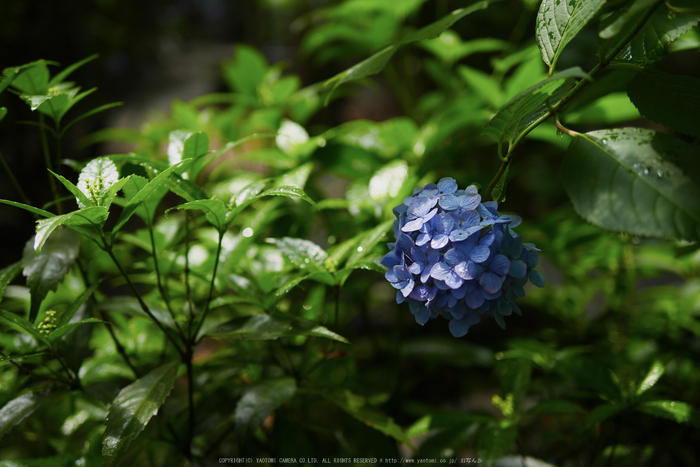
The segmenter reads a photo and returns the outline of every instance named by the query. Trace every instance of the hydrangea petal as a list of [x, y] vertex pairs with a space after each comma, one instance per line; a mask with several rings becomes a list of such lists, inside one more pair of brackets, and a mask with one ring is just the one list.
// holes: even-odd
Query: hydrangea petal
[[495, 294], [499, 292], [501, 288], [502, 282], [500, 277], [496, 274], [492, 272], [488, 271], [483, 274], [480, 279], [480, 283], [485, 291], [491, 294]]
[[490, 257], [491, 251], [489, 247], [484, 245], [477, 245], [472, 251], [470, 255], [471, 260], [477, 263], [481, 263], [485, 262]]
[[522, 278], [526, 276], [527, 272], [527, 268], [526, 264], [521, 261], [517, 260], [510, 260], [510, 267], [508, 273], [511, 276], [515, 278]]
[[465, 336], [468, 332], [470, 326], [467, 321], [463, 319], [461, 320], [452, 319], [449, 323], [449, 329], [452, 335], [457, 338]]
[[528, 278], [535, 286], [540, 287], [544, 287], [545, 283], [544, 278], [541, 273], [535, 270], [531, 270], [528, 274]]
[[511, 261], [505, 256], [497, 253], [489, 265], [489, 269], [496, 274], [500, 276], [505, 276], [509, 272], [511, 265]]
[[452, 178], [447, 177], [443, 178], [438, 182], [437, 187], [440, 193], [447, 194], [453, 193], [457, 191], [458, 187], [456, 181]]

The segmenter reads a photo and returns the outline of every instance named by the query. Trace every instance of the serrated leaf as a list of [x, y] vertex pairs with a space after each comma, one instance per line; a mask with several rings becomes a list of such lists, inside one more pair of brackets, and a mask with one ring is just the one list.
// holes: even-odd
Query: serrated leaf
[[315, 322], [283, 313], [275, 313], [271, 315], [262, 314], [239, 318], [219, 326], [207, 333], [211, 337], [219, 339], [231, 338], [236, 339], [259, 340], [272, 340], [287, 336], [312, 336], [323, 337], [341, 342], [348, 343], [347, 339], [333, 332], [322, 326], [318, 326]]
[[[700, 78], [681, 75], [674, 75], [655, 69], [646, 69], [641, 72], [629, 83], [627, 90], [630, 98], [642, 115], [657, 123], [691, 136], [700, 137], [700, 126], [696, 121], [697, 113], [700, 106]], [[648, 92], [651, 88], [655, 92]]]
[[700, 19], [700, 13], [695, 12], [681, 13], [670, 13], [664, 4], [660, 4], [653, 12], [646, 23], [613, 59], [611, 63], [624, 63], [645, 66], [659, 61], [668, 56], [668, 46], [676, 39], [696, 25]]
[[[112, 202], [105, 199], [110, 188], [119, 181], [119, 174], [115, 164], [108, 157], [100, 157], [93, 160], [86, 165], [80, 173], [77, 186], [84, 195], [96, 206], [104, 206], [108, 205], [107, 201]], [[82, 208], [88, 206], [77, 198], [78, 205]]]
[[49, 170], [49, 172], [63, 184], [65, 188], [69, 190], [76, 198], [77, 203], [79, 207], [94, 206], [93, 201], [88, 198], [84, 192], [71, 182], [64, 177]]
[[637, 406], [636, 410], [655, 416], [672, 420], [678, 423], [690, 423], [696, 427], [700, 426], [700, 415], [697, 410], [687, 403], [679, 401], [665, 400], [658, 400], [645, 402]]
[[126, 450], [133, 440], [137, 438], [150, 420], [157, 412], [173, 388], [177, 372], [178, 364], [174, 362], [159, 367], [122, 389], [114, 400], [108, 414], [102, 445], [103, 466], [113, 466]]
[[132, 197], [124, 208], [113, 230], [113, 234], [117, 232], [130, 218], [136, 210], [159, 186], [165, 182], [176, 169], [186, 168], [192, 163], [192, 159], [186, 159], [162, 171], [153, 179], [144, 186]]
[[354, 66], [338, 74], [324, 82], [322, 86], [325, 89], [330, 91], [326, 98], [326, 104], [336, 88], [347, 82], [363, 78], [378, 73], [382, 70], [399, 47], [412, 42], [429, 39], [437, 37], [444, 31], [449, 28], [457, 21], [474, 12], [487, 8], [490, 2], [488, 1], [482, 1], [466, 7], [456, 10], [435, 22], [411, 34], [403, 40], [393, 45], [390, 45]]
[[15, 426], [37, 409], [43, 399], [37, 395], [29, 393], [20, 396], [10, 401], [0, 409], [0, 439]]
[[236, 435], [241, 436], [252, 433], [270, 415], [278, 408], [289, 401], [294, 395], [296, 391], [296, 382], [294, 378], [288, 377], [265, 380], [247, 387], [237, 404], [234, 415]]
[[109, 322], [100, 320], [95, 318], [89, 318], [77, 322], [68, 324], [57, 328], [48, 335], [48, 340], [52, 343], [56, 342], [74, 329], [85, 324], [94, 323], [99, 323], [110, 324]]
[[604, 4], [606, 0], [544, 0], [541, 4], [537, 15], [536, 38], [544, 62], [553, 70], [562, 51], [566, 46], [596, 14]]
[[27, 284], [30, 288], [31, 298], [30, 322], [34, 320], [41, 302], [50, 291], [54, 291], [62, 281], [77, 257], [80, 249], [80, 235], [67, 228], [61, 228], [53, 230], [41, 251], [35, 254], [34, 243], [31, 239], [25, 246], [22, 261], [23, 273], [27, 278]]
[[578, 67], [574, 67], [563, 71], [538, 83], [516, 96], [499, 110], [482, 131], [482, 134], [489, 136], [499, 142], [499, 146], [505, 143], [511, 144], [533, 123], [547, 114], [552, 107], [574, 86], [574, 78], [588, 78], [587, 74]]
[[367, 404], [365, 399], [354, 394], [350, 390], [339, 391], [324, 391], [321, 395], [364, 424], [387, 435], [404, 444], [411, 446], [412, 444], [404, 429], [395, 423], [393, 419]]
[[700, 205], [696, 200], [700, 199], [700, 170], [697, 164], [697, 151], [690, 145], [666, 135], [643, 129], [626, 128], [618, 130], [602, 130], [576, 136], [565, 154], [562, 166], [562, 180], [577, 213], [586, 220], [604, 229], [643, 236], [697, 240], [700, 236]]

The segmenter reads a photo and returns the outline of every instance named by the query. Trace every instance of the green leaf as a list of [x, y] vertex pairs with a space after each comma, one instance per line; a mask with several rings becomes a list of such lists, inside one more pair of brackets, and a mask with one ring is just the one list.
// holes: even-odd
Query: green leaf
[[64, 177], [53, 172], [54, 171], [49, 170], [49, 172], [63, 184], [75, 197], [77, 203], [79, 207], [94, 206], [94, 204], [86, 195], [83, 191], [71, 182]]
[[483, 430], [479, 443], [479, 448], [478, 452], [480, 457], [484, 457], [487, 461], [497, 459], [507, 454], [517, 437], [518, 431], [516, 422], [512, 420], [502, 420], [489, 423]]
[[100, 323], [109, 324], [111, 323], [94, 318], [90, 318], [73, 323], [67, 324], [63, 326], [58, 327], [48, 335], [48, 340], [52, 343], [54, 343], [61, 339], [62, 337], [70, 332], [76, 328], [85, 324], [94, 323]]
[[236, 405], [234, 417], [235, 421], [235, 431], [238, 436], [244, 436], [253, 432], [270, 415], [278, 408], [289, 401], [294, 395], [296, 391], [296, 382], [294, 378], [288, 377], [282, 377], [282, 378], [270, 379], [256, 383], [246, 388], [241, 398]]
[[267, 60], [264, 55], [254, 48], [243, 44], [237, 44], [235, 48], [235, 55], [234, 59], [223, 64], [223, 74], [227, 84], [233, 90], [243, 94], [257, 97], [257, 88], [262, 83], [270, 67]]
[[[19, 73], [15, 77], [12, 83], [13, 87], [26, 94], [33, 95], [44, 95], [48, 93], [49, 72], [45, 61], [39, 59], [39, 61], [24, 65], [15, 70]], [[5, 75], [7, 76], [7, 70], [5, 70]]]
[[20, 260], [0, 270], [0, 303], [2, 300], [3, 295], [6, 287], [12, 282], [22, 269], [22, 264]]
[[389, 436], [406, 445], [411, 446], [412, 444], [410, 439], [402, 428], [394, 422], [392, 418], [382, 413], [378, 410], [368, 405], [366, 400], [362, 397], [354, 394], [348, 390], [342, 391], [324, 391], [321, 395], [364, 424]]
[[360, 263], [382, 239], [386, 238], [386, 233], [390, 231], [394, 222], [393, 220], [388, 220], [369, 230], [359, 235], [359, 241], [355, 244], [353, 244], [345, 267], [352, 267]]
[[5, 204], [23, 209], [28, 211], [36, 215], [41, 216], [47, 218], [54, 217], [55, 214], [35, 207], [20, 203], [8, 200], [0, 199], [0, 203]]
[[481, 99], [494, 108], [500, 108], [505, 100], [504, 95], [499, 82], [490, 75], [480, 70], [462, 65], [457, 67], [457, 71], [461, 77], [474, 92], [477, 97]]
[[121, 106], [125, 103], [121, 102], [115, 102], [106, 104], [90, 110], [73, 119], [67, 124], [63, 125], [61, 132], [63, 134], [71, 127], [75, 124], [84, 119], [96, 114], [112, 108]]
[[5, 107], [0, 107], [0, 121], [6, 116], [7, 112], [7, 108]]
[[668, 56], [668, 46], [676, 39], [696, 25], [700, 19], [700, 13], [696, 12], [680, 13], [670, 13], [663, 3], [654, 10], [649, 19], [639, 31], [613, 59], [611, 63], [625, 63], [645, 66], [659, 61]]
[[[149, 223], [152, 223], [156, 213], [156, 209], [158, 204], [168, 191], [168, 186], [162, 185], [149, 195], [148, 195], [135, 212], [141, 217]], [[138, 192], [148, 184], [148, 179], [137, 175], [131, 175], [128, 181], [124, 184], [123, 188], [124, 196], [128, 203]]]
[[288, 237], [285, 237], [280, 239], [268, 238], [267, 242], [276, 245], [284, 255], [288, 257], [296, 266], [302, 269], [309, 268], [310, 272], [319, 271], [326, 271], [326, 267], [324, 266], [324, 262], [328, 257], [325, 251], [318, 245], [308, 240]]
[[666, 135], [643, 129], [626, 128], [618, 130], [602, 130], [576, 136], [565, 154], [562, 166], [562, 180], [577, 213], [586, 220], [606, 230], [627, 232], [632, 235], [697, 240], [700, 236], [700, 205], [696, 201], [700, 196], [700, 170], [697, 163], [697, 151], [693, 146]]
[[[690, 76], [674, 75], [655, 69], [645, 69], [636, 76], [629, 84], [627, 89], [629, 97], [642, 115], [657, 123], [691, 136], [700, 137], [700, 125], [696, 123], [697, 111], [700, 106], [700, 78]], [[655, 92], [648, 92], [651, 88]]]
[[55, 86], [63, 82], [71, 73], [85, 64], [99, 57], [99, 54], [94, 54], [69, 66], [53, 77], [48, 84], [49, 88]]
[[113, 230], [113, 234], [117, 232], [130, 218], [136, 210], [159, 186], [165, 182], [176, 169], [189, 167], [192, 162], [192, 159], [186, 159], [174, 165], [173, 165], [162, 171], [152, 180], [144, 186], [132, 197], [124, 208]]
[[665, 400], [658, 400], [645, 402], [637, 406], [636, 410], [655, 416], [672, 420], [678, 423], [690, 423], [696, 427], [700, 427], [700, 415], [697, 410], [687, 403], [679, 401]]
[[256, 340], [273, 340], [287, 336], [311, 336], [322, 337], [346, 343], [350, 343], [345, 338], [330, 331], [325, 327], [317, 325], [315, 322], [283, 313], [275, 313], [271, 315], [259, 314], [236, 319], [215, 328], [207, 333], [211, 337], [219, 339], [227, 339], [225, 338]]
[[491, 1], [481, 1], [468, 7], [459, 9], [454, 11], [437, 21], [413, 33], [396, 44], [387, 47], [352, 67], [336, 75], [323, 83], [322, 88], [330, 91], [326, 98], [326, 105], [335, 90], [341, 85], [347, 82], [363, 78], [378, 73], [382, 70], [399, 47], [412, 42], [429, 39], [437, 37], [444, 31], [449, 28], [457, 21], [474, 12], [487, 8]]
[[[115, 164], [107, 157], [99, 157], [89, 162], [80, 173], [77, 186], [80, 191], [92, 202], [88, 205], [103, 206], [109, 206], [111, 200], [106, 196], [112, 186], [119, 181], [119, 174]], [[78, 205], [82, 208], [89, 206], [78, 198]]]
[[230, 212], [222, 201], [217, 199], [203, 199], [193, 201], [168, 209], [166, 213], [173, 209], [183, 210], [198, 210], [206, 212], [206, 220], [218, 229], [219, 233], [225, 231]]
[[102, 445], [103, 465], [108, 467], [115, 465], [118, 459], [122, 457], [124, 453], [133, 440], [137, 438], [149, 421], [157, 412], [173, 388], [178, 366], [176, 361], [159, 367], [122, 389], [114, 400], [108, 414]]
[[482, 131], [482, 134], [489, 136], [499, 142], [499, 147], [504, 143], [512, 144], [528, 127], [548, 113], [551, 107], [564, 97], [568, 91], [574, 87], [574, 78], [589, 78], [578, 66], [563, 71], [542, 81], [519, 94], [500, 109]]
[[297, 187], [293, 186], [278, 186], [265, 191], [259, 195], [256, 196], [255, 199], [259, 199], [268, 196], [279, 196], [291, 198], [301, 199], [311, 204], [314, 208], [319, 209], [317, 205], [304, 191]]
[[[658, 6], [661, 0], [635, 0], [626, 7], [620, 10], [611, 16], [608, 20], [604, 28], [599, 32], [599, 36], [603, 39], [609, 39], [615, 37], [622, 31], [629, 28], [631, 23], [635, 20], [639, 21], [639, 16], [645, 12]], [[635, 24], [631, 24], [631, 27], [635, 27]]]
[[519, 405], [529, 388], [532, 370], [532, 363], [523, 359], [518, 359], [507, 363], [506, 368], [501, 378], [502, 391], [505, 397], [512, 394], [513, 400], [513, 408], [517, 410]]
[[629, 407], [625, 404], [605, 404], [596, 407], [588, 413], [588, 414], [580, 424], [578, 429], [583, 432], [591, 430], [597, 425], [623, 411]]
[[531, 415], [543, 413], [584, 413], [587, 411], [582, 406], [573, 402], [566, 400], [555, 399], [542, 402], [526, 411]]
[[562, 51], [566, 46], [596, 14], [604, 4], [606, 0], [544, 0], [541, 4], [537, 15], [536, 38], [544, 62], [553, 70]]
[[50, 291], [54, 291], [62, 281], [77, 257], [80, 249], [80, 235], [67, 228], [53, 230], [46, 242], [43, 249], [36, 253], [33, 247], [34, 243], [30, 240], [24, 248], [22, 261], [23, 273], [27, 278], [27, 284], [30, 288], [31, 300], [30, 322], [35, 320], [40, 303]]
[[492, 200], [498, 202], [499, 204], [505, 202], [506, 198], [506, 192], [508, 181], [509, 176], [510, 164], [508, 164], [505, 170], [502, 175], [497, 182], [492, 192]]
[[28, 393], [15, 398], [7, 403], [0, 411], [0, 439], [15, 426], [37, 409], [43, 399], [34, 394]]
[[1, 318], [19, 327], [34, 338], [39, 343], [49, 345], [48, 341], [40, 332], [30, 321], [23, 317], [7, 311], [0, 309], [0, 318]]
[[70, 305], [60, 316], [57, 323], [56, 322], [57, 329], [62, 327], [68, 324], [78, 310], [87, 300], [94, 292], [97, 288], [99, 284], [94, 284], [83, 292], [78, 298], [73, 301]]
[[48, 350], [40, 350], [42, 351], [31, 352], [23, 354], [10, 355], [0, 358], [0, 363], [12, 361], [17, 361], [35, 357], [43, 355], [48, 353]]
[[665, 366], [659, 361], [655, 361], [652, 366], [645, 378], [640, 384], [637, 390], [637, 395], [640, 395], [656, 384], [656, 383], [665, 372]]
[[94, 206], [80, 210], [71, 212], [63, 215], [37, 221], [36, 233], [33, 246], [36, 254], [39, 255], [43, 246], [53, 231], [60, 226], [65, 224], [85, 235], [90, 237], [90, 233], [100, 229], [106, 221], [109, 213], [105, 207], [98, 206]]

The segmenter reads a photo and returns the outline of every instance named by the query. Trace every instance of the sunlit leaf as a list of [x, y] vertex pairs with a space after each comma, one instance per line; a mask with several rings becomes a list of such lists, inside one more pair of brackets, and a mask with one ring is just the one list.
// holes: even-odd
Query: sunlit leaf
[[688, 403], [679, 401], [667, 400], [658, 400], [652, 401], [644, 402], [637, 406], [636, 410], [655, 416], [672, 420], [678, 423], [690, 423], [696, 427], [700, 427], [700, 413]]
[[324, 250], [316, 244], [308, 240], [288, 237], [279, 239], [269, 238], [267, 241], [277, 246], [283, 254], [287, 257], [298, 267], [304, 269], [309, 268], [310, 272], [317, 271], [325, 271], [324, 262], [328, 256]]
[[664, 373], [665, 371], [665, 366], [659, 361], [655, 361], [645, 378], [640, 384], [637, 390], [637, 396], [645, 392], [653, 386], [654, 386]]
[[57, 342], [61, 338], [76, 328], [85, 324], [94, 323], [100, 323], [109, 324], [108, 322], [104, 321], [94, 318], [89, 318], [77, 322], [64, 325], [65, 326], [58, 327], [48, 335], [48, 340], [53, 343]]
[[270, 415], [279, 407], [289, 401], [293, 396], [296, 390], [296, 379], [289, 377], [264, 380], [254, 384], [247, 388], [237, 403], [234, 416], [237, 435], [242, 436], [252, 433]]
[[[119, 179], [118, 171], [115, 164], [108, 157], [102, 157], [91, 160], [80, 173], [77, 186], [92, 203], [91, 205], [102, 206], [108, 206], [111, 201], [106, 196], [109, 190]], [[77, 199], [79, 207], [83, 208], [87, 205]]]
[[562, 166], [562, 178], [566, 189], [578, 214], [590, 222], [606, 230], [627, 232], [634, 235], [695, 240], [700, 237], [700, 206], [695, 200], [700, 199], [700, 172], [696, 160], [696, 150], [686, 143], [666, 135], [643, 129], [626, 128], [618, 130], [603, 130], [575, 136], [565, 156]]
[[102, 445], [103, 465], [112, 467], [121, 458], [128, 447], [139, 435], [166, 399], [173, 387], [177, 373], [178, 362], [172, 362], [159, 367], [122, 389], [114, 400], [108, 414]]
[[48, 345], [49, 343], [48, 341], [30, 321], [23, 317], [5, 310], [0, 309], [0, 318], [4, 319], [4, 320], [17, 326], [33, 337], [38, 343], [42, 343]]
[[566, 46], [596, 14], [604, 4], [606, 0], [544, 0], [541, 4], [537, 16], [536, 39], [544, 62], [553, 70], [562, 51]]

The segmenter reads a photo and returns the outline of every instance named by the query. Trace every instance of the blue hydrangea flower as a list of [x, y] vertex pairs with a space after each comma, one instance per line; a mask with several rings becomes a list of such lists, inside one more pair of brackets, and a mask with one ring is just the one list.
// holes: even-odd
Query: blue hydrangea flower
[[544, 287], [544, 278], [535, 268], [539, 261], [538, 250], [533, 244], [525, 243], [512, 229], [518, 226], [522, 220], [517, 216], [499, 214], [497, 202], [492, 201], [482, 202], [477, 188], [473, 185], [459, 191], [456, 181], [451, 178], [443, 178], [438, 183], [419, 187], [395, 209], [394, 243], [389, 243], [390, 252], [380, 261], [388, 270], [384, 276], [397, 291], [397, 304], [407, 301], [416, 321], [422, 325], [439, 316], [449, 320], [449, 329], [454, 337], [465, 336], [471, 326], [480, 322], [482, 315], [491, 315], [500, 326], [505, 327], [504, 318], [514, 313], [522, 314], [515, 301], [525, 295], [524, 287], [529, 282], [538, 287]]

